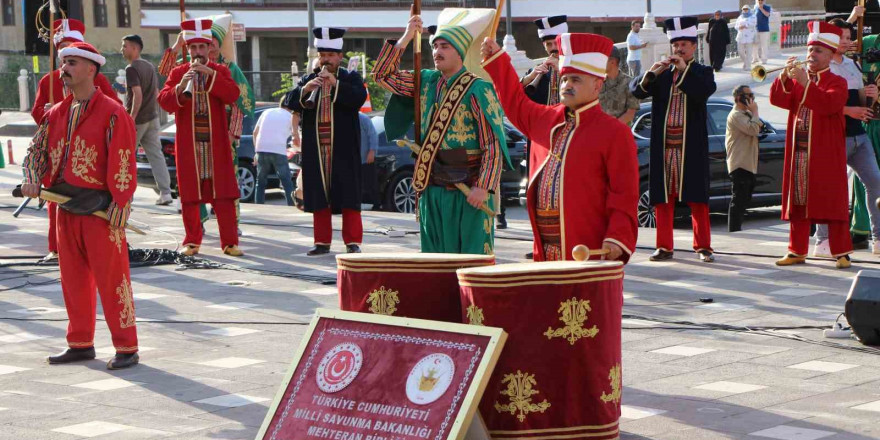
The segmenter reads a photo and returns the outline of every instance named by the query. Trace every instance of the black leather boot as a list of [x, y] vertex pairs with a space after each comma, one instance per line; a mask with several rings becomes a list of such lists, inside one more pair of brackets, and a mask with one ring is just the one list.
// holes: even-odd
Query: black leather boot
[[96, 355], [94, 347], [89, 347], [87, 348], [69, 348], [63, 352], [53, 356], [49, 356], [47, 360], [49, 364], [63, 364], [73, 362], [90, 360], [95, 359]]
[[139, 356], [137, 352], [133, 353], [116, 353], [115, 357], [109, 361], [108, 360], [107, 367], [110, 370], [115, 370], [128, 368], [133, 366], [139, 363]]
[[330, 245], [323, 245], [317, 244], [310, 250], [307, 253], [308, 256], [312, 256], [323, 255], [329, 253], [330, 249]]

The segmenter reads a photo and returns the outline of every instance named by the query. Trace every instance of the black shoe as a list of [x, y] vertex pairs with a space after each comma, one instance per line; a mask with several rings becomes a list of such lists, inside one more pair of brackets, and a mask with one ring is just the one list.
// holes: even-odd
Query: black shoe
[[661, 249], [657, 249], [649, 258], [650, 261], [664, 261], [673, 259], [673, 252], [667, 251]]
[[307, 252], [307, 255], [310, 256], [322, 255], [326, 254], [330, 252], [330, 246], [328, 245], [315, 245], [312, 249]]
[[347, 254], [348, 253], [361, 253], [361, 250], [358, 244], [350, 244], [350, 245], [346, 245]]
[[496, 229], [506, 229], [507, 227], [506, 216], [502, 214], [501, 214], [497, 216]]
[[713, 252], [706, 250], [701, 250], [697, 252], [699, 257], [700, 261], [710, 263], [715, 261], [715, 258]]
[[87, 348], [69, 348], [60, 354], [48, 357], [47, 360], [49, 364], [63, 364], [72, 362], [92, 360], [95, 359], [96, 355], [94, 347]]
[[137, 352], [133, 353], [117, 353], [107, 364], [107, 368], [110, 370], [116, 370], [128, 368], [133, 366], [139, 363], [139, 356]]
[[526, 259], [534, 259], [534, 253], [532, 252], [528, 252], [530, 253], [526, 253], [525, 256]]
[[869, 246], [868, 241], [868, 235], [858, 234], [851, 234], [852, 241], [854, 250], [861, 250], [868, 249]]

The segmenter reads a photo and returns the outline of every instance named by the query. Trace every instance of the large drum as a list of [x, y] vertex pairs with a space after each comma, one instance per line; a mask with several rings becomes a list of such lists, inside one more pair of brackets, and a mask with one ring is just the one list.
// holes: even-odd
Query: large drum
[[341, 310], [461, 323], [461, 305], [456, 269], [495, 265], [494, 255], [410, 253], [363, 253], [337, 255], [337, 283]]
[[537, 263], [510, 264], [460, 270], [458, 276], [461, 289], [462, 312], [465, 323], [503, 328], [510, 335], [480, 403], [480, 411], [494, 439], [532, 438], [549, 439], [617, 439], [622, 384], [621, 369], [621, 325], [623, 301], [623, 267], [621, 262], [589, 261], [562, 261]]

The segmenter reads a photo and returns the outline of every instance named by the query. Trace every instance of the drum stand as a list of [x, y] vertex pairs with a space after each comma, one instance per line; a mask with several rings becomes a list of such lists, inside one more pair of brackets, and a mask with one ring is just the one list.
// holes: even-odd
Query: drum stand
[[489, 432], [478, 410], [477, 411], [465, 435], [464, 440], [491, 440]]

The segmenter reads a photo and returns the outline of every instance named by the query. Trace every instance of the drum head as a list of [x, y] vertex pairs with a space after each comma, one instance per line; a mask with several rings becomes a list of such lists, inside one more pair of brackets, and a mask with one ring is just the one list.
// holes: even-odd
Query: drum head
[[349, 263], [353, 264], [364, 263], [387, 263], [391, 262], [418, 263], [476, 262], [494, 262], [495, 258], [494, 255], [462, 254], [438, 253], [373, 253], [339, 254], [336, 257], [338, 263]]
[[499, 265], [478, 267], [458, 270], [460, 275], [520, 275], [561, 272], [607, 270], [616, 269], [623, 266], [623, 262], [617, 261], [587, 260], [582, 262], [574, 261], [558, 261], [505, 264]]

